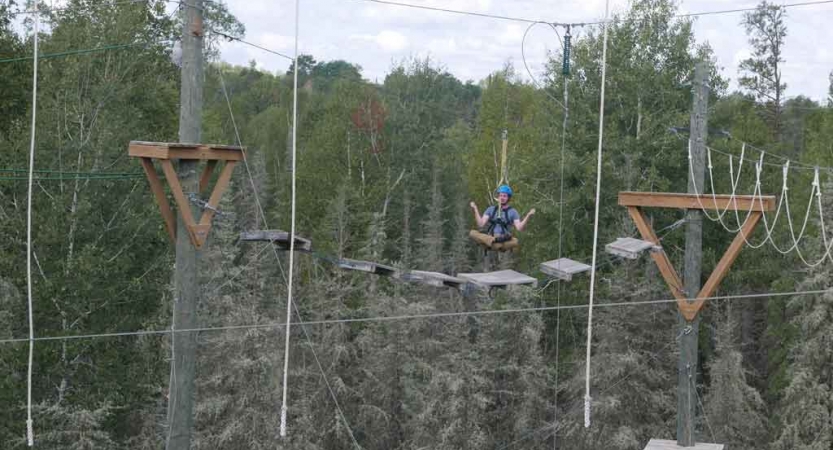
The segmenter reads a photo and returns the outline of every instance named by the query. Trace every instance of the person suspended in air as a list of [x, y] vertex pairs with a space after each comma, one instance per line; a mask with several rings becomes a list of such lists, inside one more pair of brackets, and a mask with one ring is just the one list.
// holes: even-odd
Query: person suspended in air
[[[479, 230], [471, 230], [469, 236], [477, 243], [489, 250], [500, 251], [513, 251], [519, 247], [519, 240], [512, 234], [513, 230], [520, 231], [524, 230], [531, 216], [535, 214], [535, 209], [530, 210], [523, 219], [515, 208], [509, 205], [513, 195], [513, 191], [509, 186], [504, 184], [497, 189], [497, 196], [498, 204], [490, 206], [481, 215], [477, 206], [474, 202], [470, 203]], [[481, 231], [485, 228], [485, 233]]]

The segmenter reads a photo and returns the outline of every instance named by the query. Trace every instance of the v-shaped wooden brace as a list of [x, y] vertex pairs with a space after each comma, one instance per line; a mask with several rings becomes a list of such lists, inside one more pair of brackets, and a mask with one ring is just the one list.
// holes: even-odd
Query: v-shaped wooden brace
[[[164, 174], [181, 216], [189, 232], [189, 237], [193, 245], [199, 249], [206, 243], [211, 227], [211, 223], [217, 207], [230, 182], [233, 170], [237, 162], [244, 158], [243, 149], [239, 147], [211, 145], [140, 142], [130, 142], [129, 156], [139, 157], [165, 222], [168, 233], [172, 241], [176, 242], [176, 218], [171, 208], [160, 179], [156, 171], [153, 160], [159, 160]], [[173, 165], [171, 159], [200, 160], [208, 161], [199, 180], [199, 192], [205, 191], [219, 160], [225, 162], [198, 224], [194, 219], [190, 206]]]
[[680, 311], [687, 321], [693, 321], [703, 306], [707, 298], [711, 297], [728, 272], [743, 247], [746, 237], [750, 236], [765, 211], [775, 210], [775, 196], [744, 196], [679, 194], [632, 192], [619, 192], [619, 204], [627, 207], [629, 213], [644, 240], [660, 245], [660, 241], [643, 214], [642, 207], [653, 207], [687, 209], [716, 210], [721, 212], [735, 210], [749, 214], [749, 216], [722, 257], [695, 299], [689, 300], [684, 289], [684, 285], [664, 250], [651, 252], [651, 256], [657, 265], [665, 281], [676, 299]]

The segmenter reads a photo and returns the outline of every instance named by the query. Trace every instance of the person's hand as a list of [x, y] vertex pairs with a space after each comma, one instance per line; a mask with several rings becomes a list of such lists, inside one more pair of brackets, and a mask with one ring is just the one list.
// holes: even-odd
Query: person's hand
[[470, 206], [471, 208], [476, 210], [477, 209], [477, 205], [473, 202], [470, 202]]
[[535, 210], [534, 208], [530, 210], [527, 215], [528, 217], [534, 215], [536, 212], [536, 208]]

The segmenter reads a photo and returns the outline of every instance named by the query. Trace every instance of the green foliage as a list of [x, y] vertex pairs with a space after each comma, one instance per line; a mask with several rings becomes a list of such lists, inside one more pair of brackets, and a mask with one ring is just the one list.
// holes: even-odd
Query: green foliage
[[[299, 57], [297, 176], [297, 233], [313, 240], [315, 254], [297, 254], [289, 366], [289, 438], [277, 439], [282, 391], [287, 255], [266, 244], [239, 243], [241, 230], [289, 229], [293, 71], [279, 74], [214, 62], [206, 69], [203, 135], [205, 142], [246, 146], [247, 165], [236, 170], [201, 260], [199, 322], [207, 328], [258, 324], [259, 328], [200, 333], [194, 448], [260, 448], [351, 449], [350, 430], [365, 449], [551, 448], [554, 434], [561, 449], [641, 449], [649, 438], [670, 438], [675, 423], [677, 314], [673, 305], [597, 308], [592, 345], [593, 429], [582, 428], [587, 277], [538, 289], [473, 295], [336, 270], [331, 257], [364, 258], [401, 268], [461, 273], [482, 265], [482, 252], [466, 239], [472, 223], [468, 202], [490, 203], [500, 174], [501, 133], [508, 130], [508, 175], [520, 213], [536, 208], [512, 268], [532, 274], [541, 262], [564, 256], [586, 262], [591, 256], [601, 73], [601, 29], [589, 27], [573, 45], [573, 79], [561, 77], [561, 55], [552, 54], [545, 87], [529, 85], [508, 63], [478, 83], [463, 83], [431, 59], [402, 60], [379, 84], [363, 79], [362, 68], [344, 60], [318, 61], [310, 54]], [[696, 43], [690, 20], [679, 18], [676, 3], [666, 0], [639, 0], [609, 25], [600, 244], [636, 232], [614, 195], [620, 190], [685, 191], [688, 172], [685, 135], [667, 132], [689, 124], [694, 63], [708, 61], [711, 87], [709, 127], [728, 130], [735, 140], [711, 137], [709, 145], [739, 154], [742, 141], [812, 164], [833, 165], [833, 115], [805, 97], [783, 102], [782, 136], [772, 135], [768, 100], [755, 93], [727, 93], [710, 48]], [[36, 168], [61, 172], [136, 172], [137, 164], [125, 156], [129, 140], [176, 141], [179, 74], [168, 55], [182, 24], [165, 14], [164, 1], [129, 4], [76, 0], [51, 16], [40, 46], [48, 53], [139, 41], [140, 46], [41, 60]], [[158, 210], [144, 180], [67, 179], [38, 183], [35, 196], [35, 326], [39, 337], [170, 327], [172, 256]], [[821, 296], [809, 302], [748, 302], [732, 310], [709, 306], [701, 328], [701, 371], [695, 381], [704, 403], [697, 429], [700, 440], [711, 439], [706, 416], [719, 441], [736, 448], [757, 448], [770, 437], [776, 448], [814, 450], [829, 447], [827, 304]], [[170, 346], [168, 336], [38, 343], [35, 348], [36, 439], [43, 448], [159, 448], [164, 445]], [[25, 184], [2, 180], [0, 190], [0, 337], [26, 337]], [[722, 285], [720, 294], [824, 287], [828, 271], [796, 274], [800, 262], [769, 249], [745, 250]], [[31, 64], [1, 63], [0, 123], [0, 167], [27, 167]], [[651, 261], [624, 263], [600, 256], [596, 300], [601, 303], [666, 298], [670, 295]], [[0, 441], [20, 447], [26, 368], [26, 345], [0, 347], [0, 404]], [[761, 39], [770, 31], [785, 37], [780, 10], [766, 5], [746, 18], [756, 52], [747, 70], [764, 75], [781, 61]], [[315, 321], [524, 308], [562, 304], [576, 310], [322, 325]], [[0, 58], [26, 56], [32, 47], [9, 27], [8, 8], [0, 5]], [[713, 267], [733, 236], [717, 224], [704, 224], [705, 268]], [[208, 2], [207, 27], [238, 37], [246, 31], [222, 4]], [[681, 232], [663, 231], [662, 246], [679, 268], [685, 243]], [[715, 192], [729, 192], [728, 158], [714, 152]], [[806, 198], [811, 173], [793, 172], [790, 201]], [[679, 212], [656, 210], [650, 218], [658, 230], [680, 219]], [[751, 146], [740, 184], [744, 193], [755, 183]], [[778, 167], [764, 175], [766, 193], [781, 183]], [[208, 57], [216, 59], [217, 33], [209, 33]], [[792, 238], [780, 226], [772, 236], [780, 244]], [[820, 222], [809, 224], [808, 235], [819, 236]], [[334, 410], [333, 395], [338, 399], [345, 418]], [[560, 106], [566, 87], [568, 112]]]

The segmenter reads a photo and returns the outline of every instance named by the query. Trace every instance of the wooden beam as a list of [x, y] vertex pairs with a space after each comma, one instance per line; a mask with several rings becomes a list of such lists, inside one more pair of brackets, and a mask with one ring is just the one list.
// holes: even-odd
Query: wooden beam
[[218, 180], [213, 190], [206, 207], [204, 210], [200, 220], [200, 225], [210, 227], [211, 221], [222, 197], [230, 182], [234, 167], [236, 163], [235, 161], [226, 161]]
[[759, 211], [774, 211], [776, 207], [776, 196], [771, 196], [727, 195], [703, 195], [676, 193], [646, 192], [620, 192], [618, 204], [622, 206], [650, 207], [709, 210], [718, 210]]
[[206, 165], [201, 176], [199, 183], [199, 187], [200, 193], [204, 192], [207, 187], [214, 170], [217, 164], [217, 160], [209, 160]]
[[742, 249], [746, 241], [762, 217], [762, 212], [753, 212], [742, 228], [736, 235], [734, 239], [713, 271], [706, 283], [698, 294], [697, 299], [694, 303], [696, 307], [694, 314], [690, 319], [687, 315], [686, 319], [691, 321], [704, 304], [706, 298], [711, 297], [726, 275]]
[[[681, 310], [688, 308], [688, 304], [681, 280], [663, 249], [658, 251], [649, 252], [653, 260], [654, 260], [673, 295], [678, 301], [678, 305]], [[647, 221], [642, 211], [638, 208], [633, 206], [629, 206], [628, 211], [644, 240], [659, 245], [660, 241]]]
[[160, 161], [167, 180], [177, 205], [181, 217], [189, 232], [192, 243], [197, 249], [201, 248], [205, 241], [208, 231], [204, 225], [198, 226], [191, 212], [190, 205], [184, 194], [183, 189], [180, 183], [176, 172], [170, 160], [165, 159]]
[[140, 158], [141, 163], [149, 182], [152, 191], [155, 197], [166, 226], [171, 241], [175, 244], [176, 238], [176, 219], [165, 193], [164, 188], [156, 172], [151, 159], [147, 158]]

